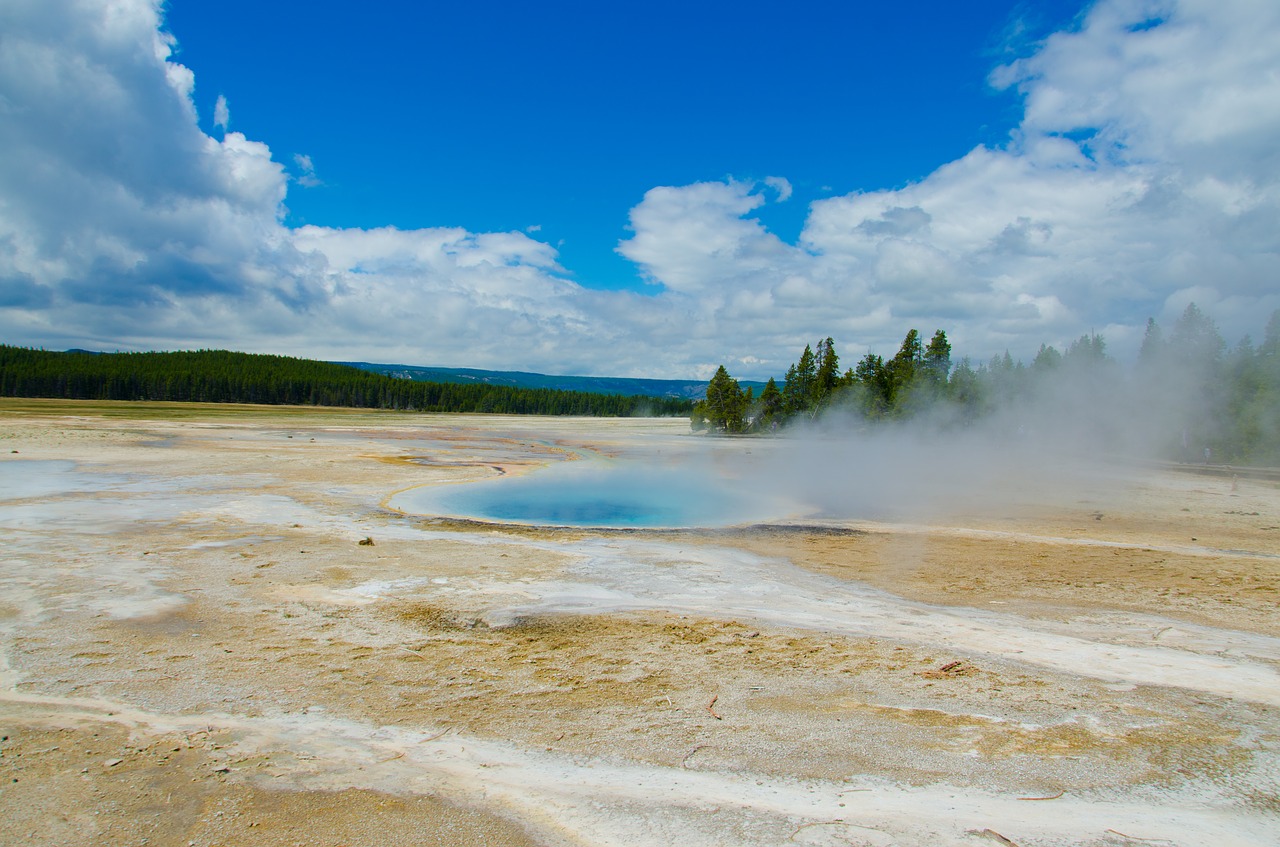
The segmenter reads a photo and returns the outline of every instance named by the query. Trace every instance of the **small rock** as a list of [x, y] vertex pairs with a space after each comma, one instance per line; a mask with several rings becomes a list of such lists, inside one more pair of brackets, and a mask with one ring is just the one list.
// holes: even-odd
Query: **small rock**
[[104, 767], [110, 768], [118, 765], [122, 763], [124, 759], [118, 758], [115, 758], [104, 761]]

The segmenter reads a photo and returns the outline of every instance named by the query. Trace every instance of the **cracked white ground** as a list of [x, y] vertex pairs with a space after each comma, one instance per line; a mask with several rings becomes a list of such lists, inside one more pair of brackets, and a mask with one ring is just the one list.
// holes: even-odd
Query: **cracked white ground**
[[683, 421], [427, 416], [310, 410], [6, 401], [0, 412], [0, 782], [2, 844], [125, 844], [958, 845], [1256, 845], [1280, 842], [1280, 491], [1273, 482], [1151, 469], [992, 507], [964, 501], [909, 523], [854, 514], [794, 515], [763, 525], [696, 531], [610, 531], [489, 525], [398, 513], [410, 489], [516, 477], [564, 462], [727, 469], [768, 461], [780, 441], [694, 438]]

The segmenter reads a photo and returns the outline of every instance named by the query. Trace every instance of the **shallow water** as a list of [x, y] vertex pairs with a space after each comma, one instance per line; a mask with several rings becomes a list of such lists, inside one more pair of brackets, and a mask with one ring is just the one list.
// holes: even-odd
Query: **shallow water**
[[497, 479], [462, 485], [414, 488], [396, 495], [389, 503], [393, 508], [413, 514], [471, 518], [488, 521], [534, 525], [586, 527], [648, 528], [722, 527], [782, 518], [795, 511], [796, 505], [762, 491], [733, 486], [733, 481], [710, 471], [702, 473], [672, 468], [642, 468], [631, 465], [608, 465], [583, 468], [551, 468], [522, 477]]
[[105, 475], [94, 475], [78, 473], [74, 462], [63, 460], [42, 460], [10, 459], [0, 462], [0, 500], [18, 500], [49, 497], [104, 489], [120, 477], [110, 478]]

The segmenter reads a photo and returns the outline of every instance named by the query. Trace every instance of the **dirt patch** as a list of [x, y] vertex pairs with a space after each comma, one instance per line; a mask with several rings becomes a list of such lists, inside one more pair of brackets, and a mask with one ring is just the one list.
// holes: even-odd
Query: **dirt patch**
[[[650, 457], [738, 449], [742, 443], [691, 440], [674, 424], [379, 415], [143, 408], [41, 403], [7, 409], [0, 426], [23, 460], [71, 462], [77, 478], [110, 483], [0, 503], [5, 601], [0, 611], [0, 778], [6, 802], [0, 842], [38, 844], [352, 844], [785, 843], [962, 843], [988, 826], [1019, 843], [1115, 843], [1108, 829], [1187, 846], [1224, 830], [1240, 844], [1272, 841], [1280, 713], [1266, 703], [1181, 685], [1134, 682], [1115, 668], [1068, 670], [993, 645], [965, 648], [960, 635], [977, 626], [1038, 627], [1128, 655], [1189, 657], [1259, 674], [1279, 666], [1280, 494], [1265, 482], [1157, 474], [1123, 494], [1000, 518], [969, 516], [922, 526], [829, 522], [691, 532], [592, 532], [402, 517], [378, 505], [401, 488], [495, 476], [494, 467], [525, 469], [574, 456]], [[828, 625], [816, 602], [856, 623], [872, 599], [895, 612], [893, 635]], [[651, 578], [681, 574], [648, 595], [610, 571], [630, 568]]]
[[[1014, 604], [1025, 612], [1062, 615], [1089, 609], [1139, 611], [1212, 626], [1221, 626], [1280, 636], [1280, 619], [1275, 612], [1280, 596], [1280, 557], [1271, 558], [1269, 544], [1262, 548], [1268, 555], [1202, 550], [1183, 552], [1137, 546], [1082, 544], [1060, 537], [965, 537], [945, 532], [920, 531], [908, 533], [868, 532], [855, 535], [809, 534], [778, 536], [755, 534], [742, 536], [742, 546], [765, 555], [784, 556], [809, 569], [843, 579], [860, 581], [922, 602], [952, 605]], [[1168, 538], [1154, 533], [1148, 539]], [[1260, 548], [1256, 534], [1251, 545]]]
[[[293, 765], [288, 756], [244, 758], [219, 755], [227, 746], [226, 733], [202, 731], [145, 736], [116, 726], [52, 727], [48, 716], [33, 715], [19, 721], [0, 744], [0, 769], [6, 812], [0, 819], [0, 843], [15, 844], [99, 845], [104, 844], [261, 845], [308, 844], [322, 847], [487, 844], [524, 847], [536, 844], [520, 827], [499, 817], [432, 798], [356, 789], [311, 791], [272, 786], [282, 769]], [[9, 726], [19, 716], [7, 715]]]

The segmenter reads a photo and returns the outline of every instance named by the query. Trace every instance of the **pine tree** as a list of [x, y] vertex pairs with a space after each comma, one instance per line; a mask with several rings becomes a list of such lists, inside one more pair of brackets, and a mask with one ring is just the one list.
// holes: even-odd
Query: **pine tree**
[[1077, 366], [1086, 366], [1103, 362], [1107, 360], [1105, 339], [1102, 335], [1092, 332], [1087, 335], [1083, 335], [1069, 346], [1063, 360]]
[[792, 416], [808, 411], [811, 407], [813, 388], [817, 375], [816, 358], [810, 346], [806, 345], [798, 363], [791, 366], [788, 370], [782, 391], [784, 399], [784, 408], [787, 415]]
[[859, 404], [864, 415], [869, 418], [878, 418], [888, 413], [892, 406], [892, 381], [890, 372], [880, 355], [868, 353], [859, 361], [854, 370], [855, 385], [858, 390]]
[[1161, 360], [1165, 353], [1166, 346], [1161, 328], [1154, 319], [1149, 317], [1142, 344], [1139, 351], [1138, 361], [1145, 366], [1149, 366]]
[[770, 377], [762, 390], [757, 407], [757, 413], [754, 418], [753, 429], [765, 432], [772, 432], [785, 421], [785, 412], [783, 406], [783, 396], [774, 379]]
[[907, 334], [897, 354], [885, 366], [888, 375], [889, 389], [887, 398], [890, 408], [894, 407], [899, 396], [906, 393], [915, 379], [917, 371], [923, 363], [923, 351], [919, 333], [916, 329], [911, 329]]
[[708, 424], [712, 427], [730, 433], [743, 432], [745, 425], [746, 399], [741, 390], [739, 383], [729, 375], [725, 367], [721, 365], [708, 384], [705, 402], [705, 413]]
[[1213, 320], [1207, 316], [1193, 302], [1188, 304], [1183, 314], [1175, 324], [1169, 340], [1170, 355], [1182, 366], [1192, 368], [1202, 373], [1213, 369], [1220, 363], [1225, 344]]
[[834, 391], [839, 381], [838, 357], [835, 351], [833, 339], [829, 337], [819, 343], [816, 356], [817, 364], [814, 382], [811, 388], [810, 404], [815, 409], [819, 409], [827, 402]]
[[951, 353], [952, 349], [944, 331], [940, 329], [935, 332], [930, 342], [923, 352], [923, 369], [926, 376], [935, 386], [944, 385], [948, 379], [951, 367]]
[[1275, 358], [1280, 358], [1280, 308], [1272, 313], [1265, 329], [1264, 340], [1258, 351], [1259, 356]]
[[1062, 355], [1052, 346], [1046, 345], [1042, 343], [1038, 352], [1032, 363], [1031, 367], [1035, 371], [1043, 374], [1055, 370], [1061, 365], [1062, 359]]

